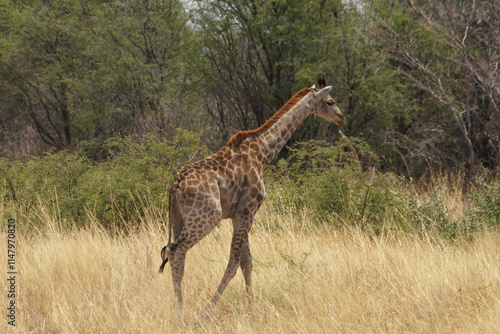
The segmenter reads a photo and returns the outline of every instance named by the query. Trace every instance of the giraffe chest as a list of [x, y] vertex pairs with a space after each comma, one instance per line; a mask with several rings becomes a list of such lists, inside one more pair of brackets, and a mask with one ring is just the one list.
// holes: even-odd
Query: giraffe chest
[[226, 177], [224, 177], [218, 181], [220, 196], [220, 201], [224, 218], [231, 218], [238, 212], [245, 209], [256, 210], [265, 199], [266, 193], [263, 181], [261, 175], [256, 172], [246, 173], [237, 168], [234, 170], [230, 170], [225, 173]]

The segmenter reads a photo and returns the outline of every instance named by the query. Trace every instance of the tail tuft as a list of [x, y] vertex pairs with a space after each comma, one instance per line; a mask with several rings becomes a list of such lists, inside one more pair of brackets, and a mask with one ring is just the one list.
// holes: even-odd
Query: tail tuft
[[169, 246], [171, 245], [168, 245], [162, 248], [161, 253], [162, 261], [163, 261], [159, 269], [159, 273], [163, 273], [165, 265], [167, 264], [168, 260], [168, 256], [170, 255], [170, 251]]
[[168, 258], [166, 258], [162, 263], [159, 269], [159, 273], [163, 273], [164, 269], [165, 266], [168, 261]]

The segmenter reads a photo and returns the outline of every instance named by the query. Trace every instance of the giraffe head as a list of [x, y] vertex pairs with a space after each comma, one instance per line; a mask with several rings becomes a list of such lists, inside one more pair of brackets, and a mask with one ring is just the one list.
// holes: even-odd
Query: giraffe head
[[312, 113], [329, 121], [333, 121], [336, 125], [345, 125], [345, 119], [343, 115], [337, 106], [335, 101], [329, 94], [332, 87], [330, 86], [320, 89], [315, 89], [314, 85], [311, 89], [312, 95], [311, 108], [312, 106]]

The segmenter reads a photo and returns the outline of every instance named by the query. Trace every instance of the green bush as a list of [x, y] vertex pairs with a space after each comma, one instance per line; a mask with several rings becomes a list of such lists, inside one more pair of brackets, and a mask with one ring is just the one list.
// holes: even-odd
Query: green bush
[[469, 213], [470, 220], [481, 221], [485, 223], [488, 228], [500, 228], [500, 184], [492, 182], [488, 184], [478, 179], [478, 188], [473, 195], [475, 206]]
[[475, 234], [489, 228], [489, 229], [498, 228], [500, 221], [500, 186], [494, 182], [487, 184], [481, 181], [476, 181], [477, 187], [468, 188], [468, 195], [463, 193], [461, 203], [455, 203], [455, 205], [462, 206], [462, 212], [458, 214], [447, 208], [446, 203], [450, 201], [448, 197], [450, 190], [449, 181], [447, 177], [442, 177], [428, 192], [428, 199], [417, 201], [413, 199], [409, 202], [409, 219], [414, 227], [414, 229], [419, 235], [432, 238], [438, 238], [450, 241], [460, 239], [465, 240], [469, 240], [473, 239]]
[[79, 219], [83, 213], [81, 201], [78, 195], [82, 175], [93, 165], [85, 158], [63, 151], [56, 154], [47, 153], [42, 157], [29, 157], [27, 162], [9, 162], [5, 159], [1, 161], [4, 173], [3, 181], [0, 185], [0, 193], [8, 205], [8, 210], [3, 214], [8, 214], [12, 217], [21, 215], [30, 216], [28, 224], [32, 226], [41, 226], [41, 219], [39, 207], [43, 206], [46, 213], [54, 217], [58, 216], [64, 219], [71, 217], [71, 221]]
[[[323, 142], [312, 141], [292, 146], [288, 159], [282, 159], [266, 170], [267, 208], [281, 215], [303, 217], [305, 211], [314, 221], [337, 226], [351, 224], [377, 234], [383, 231], [400, 230], [425, 238], [444, 240], [470, 239], [479, 231], [498, 228], [500, 224], [500, 185], [494, 182], [486, 183], [479, 181], [477, 187], [462, 194], [463, 184], [453, 184], [443, 175], [419, 194], [414, 184], [391, 174], [378, 172], [378, 159], [362, 141], [344, 139], [333, 145]], [[0, 158], [0, 215], [3, 219], [16, 218], [23, 222], [23, 229], [29, 230], [54, 221], [62, 227], [81, 226], [90, 222], [96, 222], [109, 229], [134, 226], [145, 221], [163, 221], [167, 218], [169, 189], [173, 179], [182, 167], [207, 155], [207, 149], [199, 144], [199, 136], [180, 129], [176, 138], [170, 142], [149, 134], [137, 142], [128, 137], [109, 139], [104, 147], [109, 160], [101, 163], [65, 151], [47, 154], [41, 157], [28, 157], [24, 163]]]
[[445, 198], [441, 197], [435, 190], [428, 199], [419, 203], [412, 198], [409, 203], [408, 220], [414, 232], [421, 237], [432, 240], [440, 240], [451, 241], [459, 239], [464, 240], [471, 240], [476, 233], [480, 231], [481, 225], [479, 220], [472, 219], [468, 212], [456, 218], [453, 217], [452, 213], [447, 210], [445, 204]]
[[[367, 145], [360, 141], [345, 139], [334, 145], [315, 141], [298, 144], [292, 147], [290, 157], [279, 161], [269, 169], [266, 175], [268, 187], [268, 208], [282, 214], [298, 214], [306, 210], [315, 221], [339, 226], [347, 224], [353, 224], [377, 234], [382, 231], [393, 230], [405, 231], [423, 238], [445, 241], [462, 240], [470, 240], [485, 227], [496, 228], [500, 225], [500, 187], [497, 183], [483, 184], [474, 191], [470, 199], [462, 192], [463, 184], [454, 184], [447, 177], [439, 176], [424, 192], [424, 196], [419, 195], [418, 185], [388, 173], [377, 172], [378, 159]], [[450, 191], [455, 192], [455, 197], [450, 198]]]
[[91, 217], [105, 227], [116, 227], [139, 223], [148, 215], [160, 215], [159, 220], [163, 219], [168, 209], [168, 194], [171, 183], [178, 171], [185, 165], [209, 153], [205, 146], [201, 146], [197, 135], [180, 129], [176, 138], [171, 142], [164, 141], [151, 133], [138, 142], [134, 142], [131, 138], [116, 138], [108, 140], [105, 146], [110, 157], [109, 161], [98, 164], [84, 157], [64, 151], [47, 154], [41, 157], [29, 157], [27, 162], [10, 162], [5, 159], [0, 160], [0, 172], [3, 177], [0, 186], [0, 193], [9, 211], [3, 214], [15, 215], [24, 215], [31, 226], [38, 226], [45, 223], [39, 213], [42, 207], [50, 217], [56, 217], [61, 225], [82, 225]]
[[[327, 221], [334, 224], [355, 224], [365, 228], [371, 228], [377, 233], [385, 226], [387, 221], [402, 223], [400, 211], [404, 210], [406, 203], [406, 195], [403, 191], [403, 181], [390, 173], [384, 174], [376, 172], [377, 159], [367, 145], [357, 140], [343, 140], [338, 145], [333, 145], [323, 142], [312, 141], [295, 145], [291, 150], [292, 154], [288, 160], [279, 162], [271, 168], [268, 174], [271, 186], [270, 197], [274, 203], [272, 207], [277, 210], [283, 210], [288, 204], [292, 210], [298, 210], [305, 206], [317, 221]], [[273, 195], [277, 188], [281, 188], [280, 196]]]

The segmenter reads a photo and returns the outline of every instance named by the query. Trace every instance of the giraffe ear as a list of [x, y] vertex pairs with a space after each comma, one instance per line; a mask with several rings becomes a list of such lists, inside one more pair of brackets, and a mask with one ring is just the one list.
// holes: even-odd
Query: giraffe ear
[[320, 98], [322, 99], [327, 97], [330, 92], [332, 88], [332, 86], [328, 86], [322, 89], [318, 92], [313, 95], [316, 98]]

